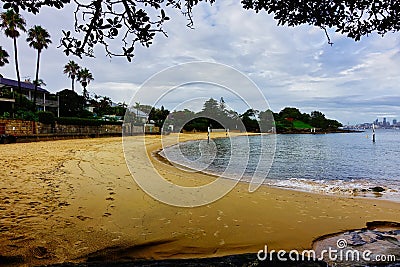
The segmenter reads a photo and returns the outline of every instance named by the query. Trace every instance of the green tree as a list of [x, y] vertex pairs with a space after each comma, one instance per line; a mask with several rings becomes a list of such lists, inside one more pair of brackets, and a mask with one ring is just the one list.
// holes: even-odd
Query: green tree
[[286, 107], [279, 112], [279, 116], [283, 119], [289, 119], [300, 120], [302, 119], [302, 115], [299, 109], [291, 107]]
[[34, 88], [34, 98], [33, 102], [36, 106], [37, 93], [37, 91], [39, 80], [39, 76], [40, 56], [43, 49], [47, 49], [49, 44], [51, 43], [50, 36], [47, 30], [41, 27], [41, 26], [36, 25], [29, 29], [28, 32], [28, 36], [26, 40], [28, 42], [29, 46], [37, 50], [37, 54], [36, 71], [34, 83], [35, 87]]
[[5, 65], [9, 63], [8, 59], [9, 55], [7, 51], [2, 48], [2, 46], [0, 46], [0, 67]]
[[88, 92], [86, 88], [89, 83], [94, 80], [92, 73], [86, 68], [79, 70], [77, 77], [83, 88], [83, 96], [86, 102], [87, 101], [89, 100], [89, 96]]
[[59, 95], [60, 103], [60, 116], [63, 117], [77, 117], [81, 116], [84, 112], [85, 101], [83, 97], [79, 95], [75, 92], [68, 89], [65, 89], [57, 93], [58, 97]]
[[114, 107], [112, 107], [113, 112], [111, 113], [114, 114], [117, 116], [124, 116], [126, 112], [127, 108], [127, 104], [125, 103], [119, 103]]
[[20, 35], [20, 31], [24, 32], [26, 31], [25, 27], [26, 23], [23, 17], [12, 9], [10, 9], [5, 12], [1, 13], [1, 22], [0, 27], [3, 29], [6, 36], [13, 39], [14, 53], [15, 65], [18, 84], [18, 91], [20, 98], [20, 103], [22, 103], [22, 92], [20, 74], [19, 70], [18, 55], [17, 39]]
[[72, 83], [71, 87], [72, 91], [75, 91], [74, 87], [75, 83], [75, 79], [79, 72], [80, 68], [80, 67], [75, 61], [71, 60], [64, 66], [64, 68], [63, 73], [68, 75], [69, 78], [71, 78]]
[[95, 112], [98, 116], [109, 115], [113, 115], [112, 102], [110, 98], [106, 96], [103, 96], [95, 95], [94, 99], [90, 100], [92, 106], [94, 106], [94, 114]]
[[[256, 117], [259, 112], [257, 110], [251, 109], [249, 109], [240, 116], [246, 131], [251, 132], [260, 132], [260, 129], [258, 121], [257, 122]], [[240, 129], [243, 130], [245, 129]]]
[[265, 111], [262, 111], [258, 114], [260, 130], [262, 132], [269, 132], [271, 133], [276, 132], [276, 124], [275, 124], [273, 112], [269, 109]]
[[155, 108], [153, 107], [149, 115], [149, 120], [153, 120], [154, 121], [156, 126], [161, 128], [163, 125], [170, 112], [162, 106], [160, 107], [162, 108]]
[[203, 105], [203, 111], [204, 113], [208, 113], [212, 114], [219, 111], [220, 107], [219, 103], [215, 99], [211, 98], [209, 100], [205, 101], [205, 103]]
[[322, 112], [318, 111], [312, 111], [311, 113], [311, 117], [310, 121], [311, 125], [317, 128], [326, 129], [328, 125], [327, 126], [327, 122], [325, 116]]

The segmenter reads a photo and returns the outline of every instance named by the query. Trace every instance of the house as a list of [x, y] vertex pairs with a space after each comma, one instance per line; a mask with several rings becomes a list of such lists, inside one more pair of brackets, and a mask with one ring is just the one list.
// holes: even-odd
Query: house
[[145, 124], [147, 122], [148, 118], [148, 114], [147, 114], [144, 112], [135, 108], [131, 107], [129, 110], [133, 115], [134, 113], [135, 118], [135, 122], [141, 124]]
[[[1, 108], [0, 112], [5, 112], [6, 109], [11, 110], [14, 106], [15, 102], [14, 97], [14, 93], [18, 91], [18, 81], [6, 78], [0, 75], [0, 96]], [[57, 95], [51, 93], [45, 89], [37, 86], [37, 93], [36, 102], [38, 110], [48, 111], [52, 111], [54, 114], [58, 114], [59, 104], [59, 100]], [[34, 100], [34, 94], [35, 86], [32, 82], [26, 81], [21, 81], [21, 90], [23, 95], [28, 99], [32, 101]]]

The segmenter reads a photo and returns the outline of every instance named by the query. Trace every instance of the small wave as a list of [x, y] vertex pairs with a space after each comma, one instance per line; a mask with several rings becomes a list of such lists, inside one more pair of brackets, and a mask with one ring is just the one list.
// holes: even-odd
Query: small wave
[[[229, 159], [228, 154], [232, 155], [230, 148], [230, 143], [223, 139], [216, 141], [218, 147], [217, 151], [213, 150], [213, 159], [208, 158], [207, 149], [201, 152], [201, 141], [190, 141], [166, 148], [167, 153], [162, 150], [159, 154], [174, 164], [183, 166], [188, 169], [235, 180], [241, 179], [241, 181], [249, 183], [255, 174], [266, 176], [264, 184], [281, 188], [324, 194], [387, 199], [393, 201], [400, 202], [400, 179], [396, 163], [398, 157], [392, 153], [389, 158], [386, 152], [388, 145], [384, 144], [378, 148], [384, 151], [374, 151], [374, 157], [364, 152], [368, 145], [364, 144], [353, 135], [351, 141], [341, 136], [329, 135], [323, 140], [316, 140], [311, 136], [285, 136], [278, 140], [279, 152], [276, 153], [272, 168], [266, 164], [260, 164], [259, 152], [255, 146], [259, 146], [260, 142], [250, 142], [250, 149], [251, 153], [243, 174], [243, 166], [230, 168], [226, 172]], [[236, 162], [242, 162], [240, 153], [240, 141], [235, 143], [238, 147], [233, 154]], [[295, 142], [301, 140], [301, 146], [294, 146]], [[318, 142], [325, 146], [320, 148]], [[394, 144], [391, 138], [390, 145]], [[260, 138], [256, 136], [249, 138]], [[354, 148], [359, 146], [358, 150]]]
[[400, 184], [395, 185], [384, 183], [378, 184], [373, 182], [362, 180], [353, 180], [349, 181], [339, 180], [316, 180], [297, 178], [293, 178], [289, 179], [267, 179], [265, 184], [272, 186], [297, 190], [301, 191], [328, 194], [350, 196], [358, 197], [379, 198], [400, 202]]

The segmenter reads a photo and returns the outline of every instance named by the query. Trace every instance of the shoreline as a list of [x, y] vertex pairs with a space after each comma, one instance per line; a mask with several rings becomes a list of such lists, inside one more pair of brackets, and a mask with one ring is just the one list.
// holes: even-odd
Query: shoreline
[[[381, 200], [388, 201], [400, 204], [400, 199], [394, 199], [386, 195], [391, 193], [387, 190], [381, 191], [374, 191], [374, 187], [377, 188], [383, 188], [380, 186], [376, 185], [372, 187], [362, 188], [364, 189], [349, 188], [344, 191], [337, 192], [327, 191], [320, 190], [320, 191], [315, 190], [315, 191], [305, 189], [298, 187], [291, 187], [287, 186], [268, 183], [265, 183], [265, 181], [270, 180], [273, 182], [277, 182], [277, 180], [272, 178], [267, 178], [261, 186], [265, 186], [280, 189], [297, 191], [306, 193], [326, 195], [330, 196], [349, 197], [361, 198], [362, 199]], [[231, 178], [221, 176], [221, 174], [203, 171], [194, 169], [189, 166], [183, 165], [177, 162], [172, 162], [167, 158], [160, 153], [165, 149], [179, 144], [175, 143], [163, 148], [163, 147], [151, 152], [151, 154], [154, 158], [167, 165], [172, 166], [176, 165], [180, 167], [189, 171], [197, 172], [215, 178], [219, 177], [230, 180], [235, 180]], [[309, 183], [316, 182], [314, 181], [308, 181], [307, 179], [293, 178], [283, 180], [283, 181], [294, 180]], [[189, 142], [201, 140], [207, 140], [206, 136], [205, 138], [200, 138], [187, 140], [183, 142]], [[210, 139], [218, 139], [229, 138], [232, 136], [220, 136]], [[250, 184], [250, 182], [243, 180], [243, 176], [239, 181], [241, 183]], [[233, 138], [246, 135], [247, 134], [236, 133]], [[259, 133], [250, 133], [250, 135], [259, 135]]]
[[[371, 221], [386, 221], [399, 222], [400, 204], [383, 200], [321, 195], [263, 186], [253, 193], [248, 193], [246, 184], [240, 183], [224, 197], [208, 205], [195, 208], [178, 208], [161, 203], [145, 194], [133, 180], [126, 166], [120, 138], [101, 139], [80, 139], [5, 145], [0, 147], [3, 166], [0, 175], [5, 178], [1, 181], [0, 201], [2, 208], [0, 212], [2, 236], [0, 240], [1, 256], [22, 257], [23, 261], [20, 265], [40, 265], [70, 262], [74, 263], [85, 262], [95, 253], [101, 252], [113, 261], [124, 259], [132, 260], [145, 259], [176, 259], [203, 258], [248, 253], [256, 253], [267, 244], [270, 249], [310, 249], [314, 240], [320, 236], [345, 230], [360, 229]], [[195, 186], [214, 180], [208, 175], [193, 173], [188, 174], [161, 162], [151, 156], [151, 152], [160, 148], [160, 137], [148, 136], [145, 141], [152, 165], [169, 180], [180, 185]], [[179, 141], [192, 140], [203, 135], [188, 134], [180, 136]], [[142, 140], [138, 137], [129, 137], [133, 148]], [[145, 164], [143, 159], [137, 158], [138, 162]], [[115, 249], [124, 253], [116, 253]]]

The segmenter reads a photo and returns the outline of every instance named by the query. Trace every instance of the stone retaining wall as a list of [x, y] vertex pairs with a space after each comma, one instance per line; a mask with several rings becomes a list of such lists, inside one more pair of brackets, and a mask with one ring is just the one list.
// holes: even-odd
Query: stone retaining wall
[[74, 125], [63, 125], [59, 124], [51, 125], [45, 124], [38, 122], [30, 121], [16, 120], [0, 119], [0, 131], [3, 130], [6, 134], [18, 136], [25, 136], [48, 135], [93, 135], [122, 134], [122, 125], [106, 125], [96, 126]]

